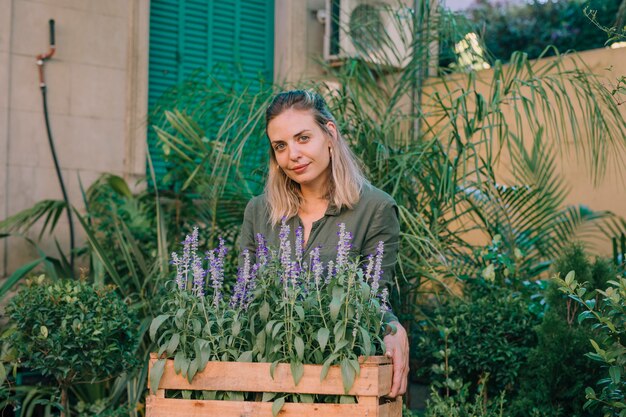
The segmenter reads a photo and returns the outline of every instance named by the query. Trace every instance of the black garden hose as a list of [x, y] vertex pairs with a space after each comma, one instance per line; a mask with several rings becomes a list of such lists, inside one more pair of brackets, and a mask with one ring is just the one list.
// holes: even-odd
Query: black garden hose
[[58, 179], [66, 206], [69, 227], [70, 239], [70, 277], [74, 279], [74, 254], [75, 244], [73, 223], [72, 214], [72, 207], [69, 200], [56, 152], [50, 124], [47, 102], [47, 87], [44, 78], [43, 66], [45, 61], [51, 58], [55, 51], [55, 43], [54, 20], [50, 19], [49, 23], [50, 31], [50, 52], [37, 56], [37, 65], [39, 66], [40, 88], [42, 95], [44, 115], [49, 145]]

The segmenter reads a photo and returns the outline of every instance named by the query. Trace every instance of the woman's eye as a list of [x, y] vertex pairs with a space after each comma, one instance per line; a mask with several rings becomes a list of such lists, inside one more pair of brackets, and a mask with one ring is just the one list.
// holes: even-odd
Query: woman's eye
[[307, 141], [309, 140], [309, 136], [303, 135], [301, 137], [300, 135], [300, 140], [303, 141]]
[[283, 150], [285, 148], [285, 144], [281, 143], [278, 143], [274, 145], [274, 150], [277, 151]]

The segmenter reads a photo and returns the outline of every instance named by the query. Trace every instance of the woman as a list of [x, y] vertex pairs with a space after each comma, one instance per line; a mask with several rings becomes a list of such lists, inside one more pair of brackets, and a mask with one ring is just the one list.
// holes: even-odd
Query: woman
[[[294, 90], [277, 94], [266, 111], [266, 132], [270, 142], [270, 167], [264, 194], [251, 200], [246, 207], [241, 239], [241, 249], [248, 249], [251, 255], [255, 255], [255, 237], [258, 232], [264, 235], [270, 245], [277, 246], [279, 239], [279, 224], [284, 217], [293, 230], [303, 226], [304, 257], [315, 247], [320, 247], [320, 260], [325, 263], [335, 258], [338, 240], [337, 225], [342, 222], [353, 235], [351, 254], [365, 256], [374, 254], [379, 241], [384, 241], [383, 280], [391, 283], [398, 250], [399, 230], [397, 207], [390, 196], [369, 184], [361, 172], [354, 156], [337, 129], [337, 124], [320, 95], [309, 91]], [[408, 362], [408, 339], [405, 329], [397, 322], [397, 318], [391, 314], [384, 319], [397, 327], [396, 333], [385, 335], [386, 355], [393, 359], [394, 374], [390, 397], [404, 394], [407, 386]]]

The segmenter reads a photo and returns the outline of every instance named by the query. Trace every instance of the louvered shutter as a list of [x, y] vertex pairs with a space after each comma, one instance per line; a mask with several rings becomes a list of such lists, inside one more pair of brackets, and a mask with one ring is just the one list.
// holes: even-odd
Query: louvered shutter
[[[151, 0], [150, 5], [149, 84], [149, 106], [153, 107], [161, 96], [171, 87], [190, 77], [199, 69], [210, 71], [216, 67], [221, 70], [215, 72], [217, 78], [227, 85], [233, 80], [227, 78], [238, 70], [244, 81], [273, 80], [274, 20], [274, 0]], [[156, 136], [151, 127], [148, 127], [148, 149], [154, 165], [158, 184], [167, 171], [161, 150], [156, 143]], [[259, 91], [260, 84], [251, 86], [251, 92]]]

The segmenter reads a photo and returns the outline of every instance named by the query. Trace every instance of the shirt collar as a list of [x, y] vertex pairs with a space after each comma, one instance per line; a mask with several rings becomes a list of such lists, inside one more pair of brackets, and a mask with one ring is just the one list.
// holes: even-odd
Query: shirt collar
[[336, 206], [331, 202], [329, 202], [325, 215], [332, 216], [336, 216], [340, 214], [341, 210], [341, 209]]

